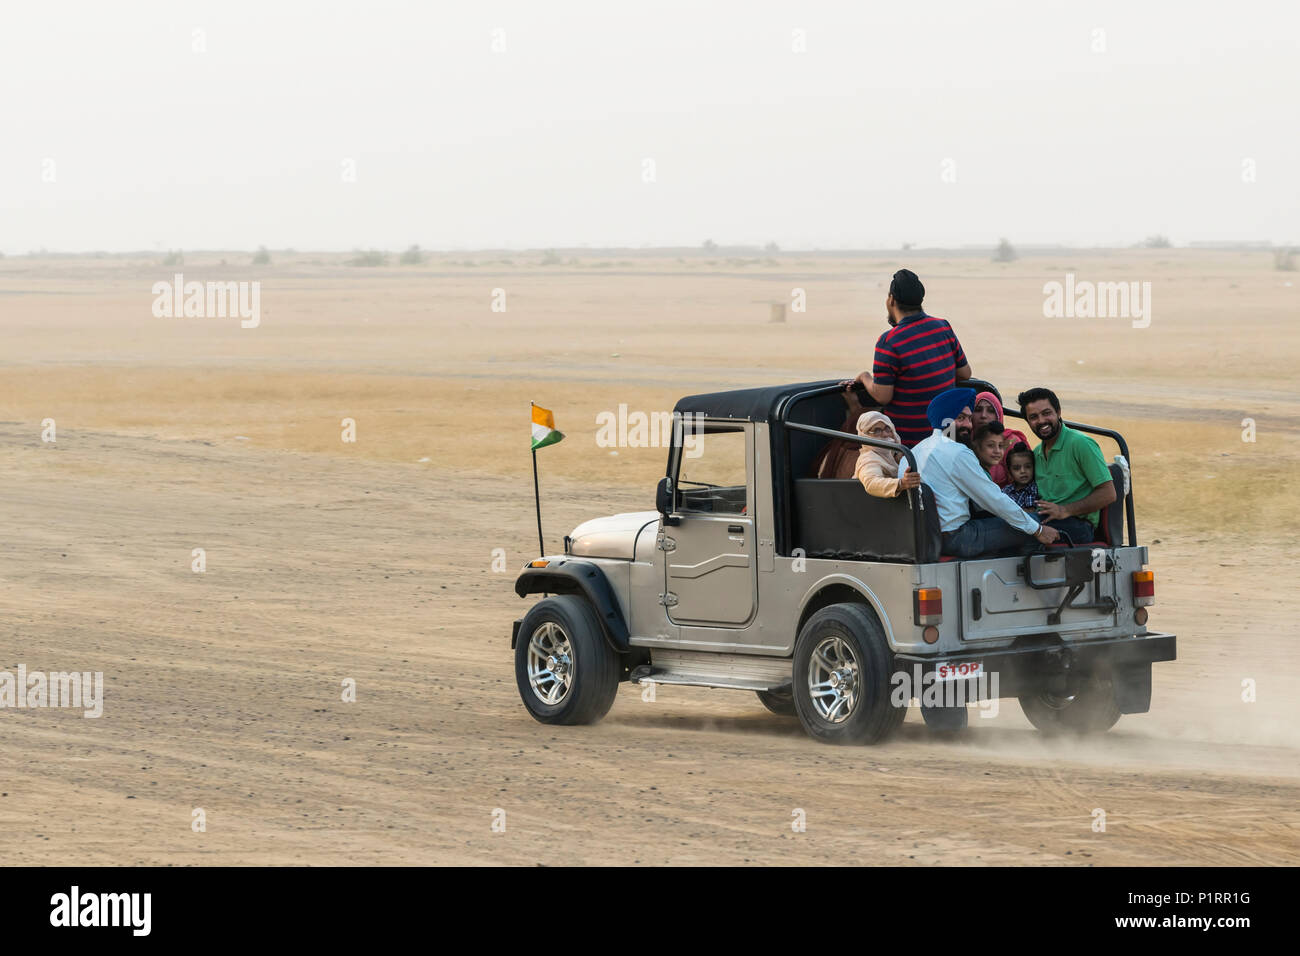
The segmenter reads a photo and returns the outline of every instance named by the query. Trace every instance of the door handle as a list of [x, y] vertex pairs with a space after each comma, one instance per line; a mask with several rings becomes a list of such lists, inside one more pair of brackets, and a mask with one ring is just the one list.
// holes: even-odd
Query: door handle
[[735, 524], [728, 525], [728, 533], [737, 534], [743, 534], [744, 529], [743, 525]]

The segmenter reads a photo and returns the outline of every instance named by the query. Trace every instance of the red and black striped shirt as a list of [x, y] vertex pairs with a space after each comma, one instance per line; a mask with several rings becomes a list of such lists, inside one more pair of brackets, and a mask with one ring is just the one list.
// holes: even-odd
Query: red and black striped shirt
[[904, 445], [911, 447], [930, 435], [932, 431], [925, 411], [934, 396], [956, 385], [955, 370], [968, 363], [963, 350], [949, 323], [943, 319], [919, 313], [904, 318], [894, 327], [882, 333], [877, 342], [872, 375], [877, 384], [894, 387], [893, 399], [883, 410], [893, 423]]

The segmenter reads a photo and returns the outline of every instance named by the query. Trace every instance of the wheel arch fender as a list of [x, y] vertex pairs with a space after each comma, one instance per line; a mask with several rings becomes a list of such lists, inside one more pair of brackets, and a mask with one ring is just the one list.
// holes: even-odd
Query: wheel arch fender
[[[601, 568], [589, 561], [567, 559], [542, 568], [526, 567], [515, 582], [515, 591], [521, 598], [536, 593], [573, 594], [583, 597], [590, 602], [601, 625], [605, 637], [612, 649], [621, 654], [629, 651], [629, 632], [612, 585]], [[515, 646], [519, 632], [517, 627], [512, 635], [511, 648]]]
[[795, 633], [799, 633], [809, 618], [822, 608], [831, 604], [853, 601], [867, 605], [872, 611], [884, 632], [887, 641], [891, 649], [897, 647], [888, 614], [883, 603], [870, 587], [859, 579], [847, 574], [833, 573], [825, 576], [813, 583], [806, 591], [799, 603], [799, 611]]

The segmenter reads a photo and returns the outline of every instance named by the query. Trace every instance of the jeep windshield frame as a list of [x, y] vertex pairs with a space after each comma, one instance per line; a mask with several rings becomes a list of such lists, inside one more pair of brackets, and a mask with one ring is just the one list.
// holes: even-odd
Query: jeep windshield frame
[[[779, 498], [776, 552], [789, 557], [794, 538], [793, 519], [794, 476], [792, 472], [791, 430], [820, 435], [830, 438], [890, 449], [902, 453], [910, 470], [917, 470], [912, 450], [900, 444], [848, 433], [838, 430], [789, 420], [791, 410], [800, 402], [844, 390], [842, 384], [835, 382], [804, 389], [781, 399], [774, 408], [769, 423], [774, 430], [772, 446], [780, 451], [781, 462], [779, 488], [774, 487], [774, 496]], [[1062, 419], [1063, 424], [1078, 431], [1109, 438], [1116, 443], [1129, 466], [1129, 491], [1125, 496], [1126, 546], [1137, 546], [1137, 540], [1131, 472], [1132, 460], [1127, 443], [1117, 430]], [[923, 497], [919, 488], [906, 492], [912, 512], [914, 563], [925, 563], [925, 518]], [[982, 380], [968, 379], [959, 385], [1001, 396], [995, 386]], [[1025, 420], [1019, 410], [1004, 407], [1004, 414]], [[881, 407], [865, 394], [863, 404], [869, 407]]]

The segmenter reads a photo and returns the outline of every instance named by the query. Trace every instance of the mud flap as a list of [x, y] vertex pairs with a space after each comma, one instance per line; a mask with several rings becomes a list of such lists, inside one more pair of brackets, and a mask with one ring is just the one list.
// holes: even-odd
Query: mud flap
[[1151, 693], [1151, 665], [1148, 661], [1130, 664], [1116, 665], [1111, 672], [1116, 702], [1121, 713], [1128, 714], [1149, 712]]

